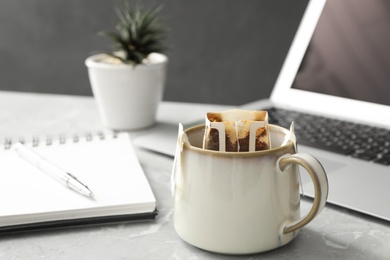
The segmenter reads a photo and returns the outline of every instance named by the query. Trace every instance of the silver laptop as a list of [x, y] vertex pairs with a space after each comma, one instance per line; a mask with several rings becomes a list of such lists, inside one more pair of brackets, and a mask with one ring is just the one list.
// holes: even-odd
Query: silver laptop
[[[308, 133], [308, 128], [318, 127], [314, 132], [320, 132], [332, 140], [320, 145], [316, 142], [323, 137], [308, 137], [298, 146], [299, 152], [307, 152], [318, 158], [327, 172], [329, 181], [329, 193], [328, 202], [390, 221], [390, 156], [390, 50], [390, 23], [389, 2], [381, 0], [310, 0], [269, 100], [261, 100], [241, 107], [255, 109], [267, 109], [273, 113], [273, 120], [282, 123], [279, 117], [283, 118], [285, 124], [292, 120], [296, 121], [298, 140], [300, 134]], [[135, 141], [138, 145], [164, 153], [173, 154], [177, 131], [176, 127], [166, 128], [160, 133], [154, 132]], [[307, 174], [302, 173], [304, 195], [313, 196], [313, 188]], [[155, 139], [164, 140], [158, 144]], [[335, 132], [330, 131], [337, 128]]]

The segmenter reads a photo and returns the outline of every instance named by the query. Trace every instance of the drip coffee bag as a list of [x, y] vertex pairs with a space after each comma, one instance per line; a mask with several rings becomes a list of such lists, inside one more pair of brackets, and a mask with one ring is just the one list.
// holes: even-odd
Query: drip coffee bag
[[270, 140], [268, 130], [268, 113], [265, 111], [252, 111], [246, 110], [234, 109], [221, 112], [210, 112], [206, 114], [205, 133], [203, 143], [203, 148], [210, 150], [232, 152], [241, 152], [265, 150], [270, 148]]

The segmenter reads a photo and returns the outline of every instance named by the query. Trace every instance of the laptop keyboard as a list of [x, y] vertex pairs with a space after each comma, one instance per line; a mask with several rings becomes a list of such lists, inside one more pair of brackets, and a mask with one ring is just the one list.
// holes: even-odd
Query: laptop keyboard
[[277, 108], [272, 108], [267, 110], [269, 114], [269, 121], [270, 123], [279, 125], [289, 129], [291, 122], [294, 121], [296, 135], [299, 143], [307, 146], [354, 157], [360, 159], [386, 165], [390, 165], [390, 130], [366, 125], [348, 122], [304, 113]]

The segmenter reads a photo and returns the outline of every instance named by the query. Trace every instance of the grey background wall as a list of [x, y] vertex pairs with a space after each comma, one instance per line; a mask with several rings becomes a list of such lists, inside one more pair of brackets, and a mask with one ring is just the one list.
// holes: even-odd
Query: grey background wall
[[[166, 53], [169, 57], [168, 76], [164, 100], [209, 103], [231, 104], [235, 105], [240, 104], [269, 96], [300, 20], [307, 4], [307, 0], [195, 0], [165, 0], [161, 1], [145, 0], [145, 5], [163, 4], [163, 19], [172, 30], [168, 40], [171, 49]], [[95, 36], [98, 30], [111, 30], [117, 21], [113, 7], [118, 1], [95, 0], [1, 0], [0, 5], [0, 90], [20, 91], [80, 95], [92, 95], [84, 62], [85, 58], [94, 51], [109, 49], [109, 40]]]

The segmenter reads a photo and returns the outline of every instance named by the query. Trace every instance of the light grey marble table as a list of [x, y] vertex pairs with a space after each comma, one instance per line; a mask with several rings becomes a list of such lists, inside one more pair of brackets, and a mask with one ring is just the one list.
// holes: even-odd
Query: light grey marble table
[[[98, 226], [0, 235], [0, 259], [360, 259], [390, 259], [390, 223], [330, 205], [326, 206], [322, 213], [312, 222], [302, 229], [298, 237], [286, 246], [263, 254], [243, 256], [227, 256], [210, 253], [196, 248], [179, 239], [173, 227], [173, 203], [170, 190], [170, 176], [173, 158], [141, 149], [137, 149], [138, 156], [157, 198], [159, 214], [155, 220], [150, 222], [120, 223]], [[49, 135], [89, 132], [104, 129], [100, 122], [93, 98], [55, 95], [5, 92], [0, 92], [0, 141], [7, 137], [15, 137], [31, 135]], [[161, 102], [158, 113], [158, 123], [154, 127], [158, 128], [161, 124], [187, 122], [200, 117], [207, 111], [225, 109], [225, 106], [168, 102]], [[309, 210], [311, 203], [310, 199], [303, 198], [301, 203], [302, 211]], [[133, 131], [132, 136], [140, 135], [145, 131]]]

